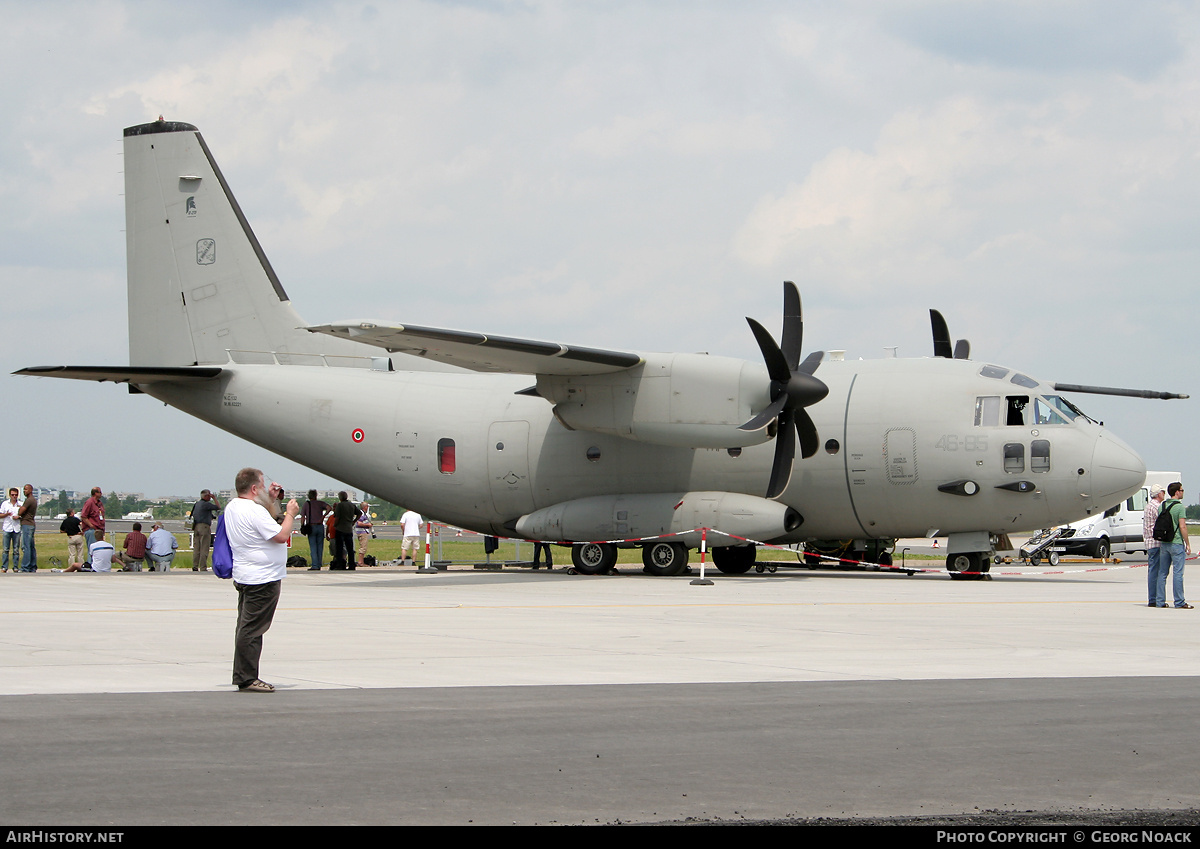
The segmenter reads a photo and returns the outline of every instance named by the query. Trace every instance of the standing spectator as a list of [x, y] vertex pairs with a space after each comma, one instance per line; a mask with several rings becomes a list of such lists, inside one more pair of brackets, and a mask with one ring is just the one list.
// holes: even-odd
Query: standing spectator
[[18, 511], [20, 518], [22, 545], [21, 572], [37, 572], [37, 562], [35, 542], [35, 523], [38, 500], [33, 494], [32, 484], [25, 484], [24, 489], [24, 498]]
[[357, 565], [366, 566], [365, 558], [367, 554], [368, 541], [372, 534], [373, 525], [369, 513], [369, 504], [364, 501], [359, 505], [359, 514], [356, 520], [354, 530], [357, 553]]
[[1170, 561], [1161, 556], [1166, 553], [1160, 542], [1154, 539], [1153, 530], [1160, 511], [1160, 506], [1165, 497], [1165, 493], [1161, 485], [1153, 484], [1150, 490], [1150, 498], [1144, 510], [1143, 523], [1143, 538], [1147, 552], [1148, 568], [1148, 607], [1165, 607], [1165, 586]]
[[1179, 609], [1193, 609], [1192, 605], [1186, 603], [1184, 596], [1184, 585], [1183, 574], [1186, 554], [1190, 554], [1190, 543], [1186, 523], [1185, 510], [1182, 500], [1184, 490], [1180, 482], [1172, 482], [1167, 488], [1168, 500], [1161, 505], [1161, 511], [1168, 511], [1176, 522], [1178, 530], [1173, 541], [1162, 545], [1170, 562], [1170, 567], [1172, 574], [1174, 606]]
[[222, 508], [207, 488], [201, 491], [201, 499], [194, 504], [192, 510], [194, 550], [193, 571], [207, 571], [208, 558], [212, 536], [212, 525], [216, 515]]
[[67, 535], [68, 545], [68, 567], [73, 567], [69, 571], [76, 571], [86, 559], [86, 543], [83, 534], [80, 520], [76, 515], [75, 508], [68, 508], [67, 516], [60, 525], [60, 531]]
[[403, 536], [401, 550], [402, 559], [410, 566], [418, 546], [422, 520], [421, 515], [413, 510], [406, 510], [402, 515], [400, 520], [403, 528]]
[[91, 565], [91, 546], [105, 529], [105, 509], [101, 487], [92, 487], [90, 496], [83, 506], [80, 517], [88, 552], [87, 564]]
[[310, 489], [307, 494], [307, 500], [304, 504], [301, 519], [301, 531], [308, 538], [310, 550], [310, 571], [319, 571], [323, 565], [323, 556], [326, 533], [324, 522], [325, 517], [330, 509], [328, 503], [318, 499], [316, 489]]
[[348, 500], [348, 495], [346, 491], [339, 491], [339, 503], [334, 507], [335, 533], [334, 560], [341, 560], [340, 568], [347, 569], [355, 569], [352, 533], [358, 516], [358, 510], [354, 504]]
[[141, 532], [142, 526], [140, 522], [134, 522], [131, 532], [127, 534], [123, 543], [123, 551], [116, 553], [113, 560], [122, 564], [122, 571], [129, 572], [141, 572], [145, 557], [147, 542], [147, 537]]
[[151, 569], [160, 572], [169, 572], [178, 546], [178, 542], [174, 534], [165, 530], [161, 523], [156, 522], [147, 542], [146, 558], [151, 561]]
[[275, 483], [268, 488], [262, 470], [247, 468], [240, 470], [235, 480], [236, 497], [225, 509], [224, 527], [233, 555], [232, 576], [239, 598], [232, 681], [242, 692], [271, 693], [276, 688], [258, 678], [263, 635], [271, 626], [280, 595], [281, 581], [286, 575], [287, 543], [300, 507], [294, 499], [288, 502], [282, 526], [271, 517], [278, 514], [278, 501], [284, 491]]
[[2, 567], [4, 572], [8, 572], [10, 551], [12, 555], [12, 565], [14, 573], [19, 568], [21, 555], [20, 521], [18, 512], [21, 505], [18, 499], [18, 490], [15, 486], [8, 489], [8, 497], [0, 506], [0, 515], [3, 519], [3, 554]]

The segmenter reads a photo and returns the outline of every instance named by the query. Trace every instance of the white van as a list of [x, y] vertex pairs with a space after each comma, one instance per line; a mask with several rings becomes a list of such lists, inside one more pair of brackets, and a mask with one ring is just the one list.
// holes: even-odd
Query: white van
[[1143, 512], [1149, 497], [1149, 487], [1157, 483], [1165, 489], [1169, 483], [1182, 480], [1179, 472], [1148, 472], [1143, 488], [1122, 502], [1107, 510], [1101, 516], [1092, 516], [1065, 526], [1065, 532], [1055, 544], [1055, 548], [1061, 547], [1065, 554], [1080, 555], [1103, 559], [1116, 552], [1146, 551], [1143, 535]]

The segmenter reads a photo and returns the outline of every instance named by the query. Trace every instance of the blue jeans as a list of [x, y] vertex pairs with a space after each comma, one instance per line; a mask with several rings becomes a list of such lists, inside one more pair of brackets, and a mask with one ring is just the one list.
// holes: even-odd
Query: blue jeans
[[1169, 554], [1162, 546], [1148, 549], [1148, 603], [1158, 607], [1166, 607], [1165, 597], [1167, 576], [1170, 569], [1170, 563]]
[[35, 527], [31, 526], [23, 525], [21, 529], [22, 547], [21, 572], [34, 572], [37, 570], [36, 551], [34, 536]]
[[[1179, 607], [1185, 604], [1183, 584], [1183, 576], [1186, 551], [1183, 543], [1162, 544], [1161, 550], [1167, 553], [1173, 580], [1173, 598], [1175, 607]], [[1164, 602], [1165, 600], [1165, 585], [1164, 587]]]
[[19, 566], [21, 555], [21, 542], [20, 531], [3, 531], [3, 556], [1, 568], [7, 570], [9, 567], [9, 562], [10, 548], [12, 555], [12, 566], [15, 572]]
[[92, 563], [91, 550], [91, 545], [96, 542], [96, 533], [94, 529], [88, 529], [84, 531], [86, 553], [85, 564], [90, 568]]
[[325, 526], [322, 524], [314, 524], [312, 529], [308, 535], [308, 539], [310, 548], [310, 567], [321, 568], [323, 565], [323, 555], [325, 540]]

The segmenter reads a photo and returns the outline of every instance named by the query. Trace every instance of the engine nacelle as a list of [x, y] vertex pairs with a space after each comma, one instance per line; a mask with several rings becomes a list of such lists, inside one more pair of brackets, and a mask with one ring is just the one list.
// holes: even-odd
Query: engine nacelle
[[[521, 516], [511, 527], [526, 538], [556, 541], [599, 541], [653, 538], [707, 527], [754, 540], [769, 540], [794, 531], [804, 521], [796, 510], [778, 502], [742, 493], [714, 491], [707, 492], [628, 494], [589, 497], [561, 503]], [[742, 543], [724, 536], [709, 534], [708, 542], [711, 547]], [[699, 532], [671, 538], [691, 547], [700, 545]]]
[[618, 372], [579, 376], [537, 375], [538, 394], [555, 404], [554, 414], [569, 429], [601, 432], [648, 443], [678, 447], [715, 448], [744, 447], [764, 443], [774, 435], [770, 427], [747, 433], [737, 428], [770, 404], [770, 381], [764, 366], [738, 359], [697, 354], [647, 354], [642, 366]]

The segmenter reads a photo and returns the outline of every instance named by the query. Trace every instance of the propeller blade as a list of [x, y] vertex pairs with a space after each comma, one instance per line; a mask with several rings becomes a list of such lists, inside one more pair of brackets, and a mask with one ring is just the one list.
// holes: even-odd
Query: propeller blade
[[815, 425], [807, 413], [803, 408], [796, 408], [795, 413], [795, 426], [800, 439], [801, 451], [801, 457], [805, 459], [812, 456], [817, 452], [819, 445], [819, 437]]
[[953, 354], [948, 327], [944, 318], [936, 309], [930, 309], [930, 315], [934, 346], [934, 357], [952, 358]]
[[811, 376], [824, 357], [824, 351], [815, 351], [808, 356], [794, 371], [802, 372]]
[[786, 411], [781, 419], [779, 430], [775, 439], [776, 446], [771, 475], [766, 498], [773, 498], [779, 495], [786, 489], [791, 477], [794, 459], [796, 435], [790, 421], [783, 421], [787, 416]]
[[792, 371], [789, 367], [785, 357], [771, 335], [753, 318], [747, 317], [747, 321], [750, 326], [762, 353], [771, 380], [785, 385], [790, 378]]
[[956, 342], [953, 354], [955, 359], [970, 360], [970, 342], [966, 339], [961, 339]]
[[767, 425], [780, 415], [788, 401], [788, 393], [784, 392], [764, 410], [739, 427], [740, 430], [751, 432], [759, 429]]
[[796, 370], [802, 348], [803, 334], [803, 322], [801, 300], [797, 287], [790, 281], [784, 281], [784, 311], [782, 333], [780, 340], [780, 347], [790, 371]]

